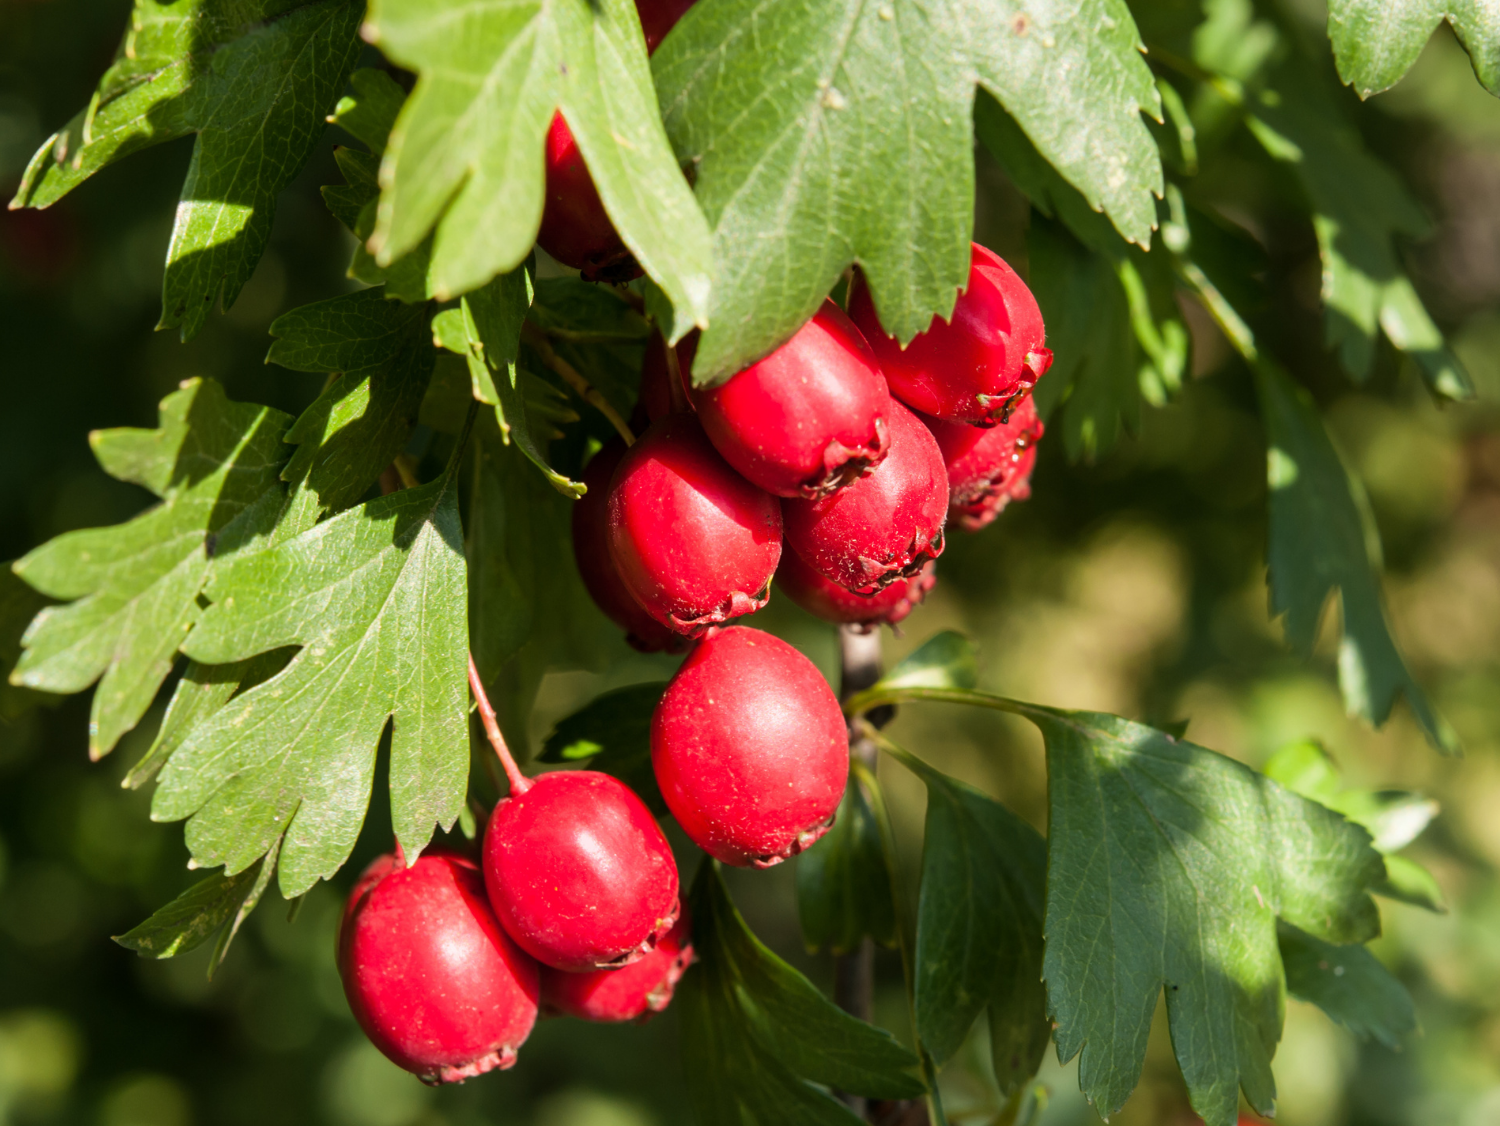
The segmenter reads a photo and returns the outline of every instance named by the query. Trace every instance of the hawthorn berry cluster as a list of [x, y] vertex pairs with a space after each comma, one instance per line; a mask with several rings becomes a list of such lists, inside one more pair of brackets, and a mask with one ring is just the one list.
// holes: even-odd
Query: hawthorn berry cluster
[[[1051, 362], [1038, 305], [1024, 283], [997, 255], [975, 244], [970, 275], [950, 321], [936, 321], [904, 349], [885, 333], [863, 277], [854, 274], [846, 311], [830, 300], [781, 348], [714, 388], [692, 386], [693, 337], [672, 348], [655, 336], [643, 362], [634, 443], [613, 439], [590, 459], [571, 525], [577, 565], [590, 595], [641, 651], [689, 651], [655, 710], [650, 737], [654, 775], [669, 810], [693, 843], [726, 865], [767, 868], [797, 854], [827, 833], [844, 792], [849, 768], [848, 731], [838, 700], [813, 663], [787, 643], [762, 631], [725, 624], [767, 605], [773, 576], [792, 600], [823, 619], [867, 629], [903, 619], [931, 588], [948, 521], [970, 531], [986, 525], [1012, 498], [1024, 498], [1042, 427], [1029, 392]], [[542, 1011], [601, 1021], [639, 1021], [664, 1008], [693, 955], [673, 852], [648, 806], [618, 778], [590, 769], [524, 776], [507, 751], [473, 666], [470, 683], [511, 784], [485, 825], [482, 860], [434, 847], [408, 867], [398, 850], [373, 862], [350, 895], [339, 937], [338, 964], [353, 1012], [372, 1041], [393, 1061], [431, 1083], [455, 1082], [511, 1065]], [[611, 225], [561, 115], [548, 139], [548, 201], [539, 244], [592, 280], [617, 281], [634, 275], [636, 265]], [[649, 48], [654, 46], [689, 5], [668, 0], [640, 5]]]

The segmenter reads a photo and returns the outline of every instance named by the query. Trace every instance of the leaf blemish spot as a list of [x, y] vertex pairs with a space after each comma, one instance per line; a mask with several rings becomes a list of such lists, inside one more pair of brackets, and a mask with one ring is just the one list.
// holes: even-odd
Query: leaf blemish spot
[[1033, 23], [1025, 12], [1019, 12], [1014, 18], [1012, 22], [1012, 31], [1018, 36], [1023, 37], [1027, 35]]

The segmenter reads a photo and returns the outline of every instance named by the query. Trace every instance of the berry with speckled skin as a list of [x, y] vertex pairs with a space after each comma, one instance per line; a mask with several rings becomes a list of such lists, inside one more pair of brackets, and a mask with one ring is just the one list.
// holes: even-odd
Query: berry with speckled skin
[[1036, 447], [1045, 430], [1029, 395], [1015, 408], [1009, 421], [986, 430], [929, 417], [922, 418], [941, 448], [949, 476], [950, 496], [949, 524], [974, 532], [992, 522], [1011, 500], [1024, 500], [1030, 496], [1030, 476], [1036, 460]]
[[381, 856], [366, 869], [348, 899], [338, 938], [338, 966], [352, 1012], [369, 1039], [392, 1061], [430, 1084], [458, 1082], [494, 1069], [512, 1066], [537, 1017], [539, 988], [537, 963], [515, 944], [493, 916], [478, 867], [472, 860], [442, 848], [429, 848], [409, 869], [394, 855]]
[[871, 595], [855, 594], [823, 577], [806, 564], [792, 551], [784, 551], [776, 576], [776, 584], [789, 599], [808, 612], [826, 621], [844, 624], [872, 626], [882, 623], [893, 625], [905, 619], [935, 584], [935, 561], [929, 560], [919, 573], [901, 582], [894, 583]]
[[883, 376], [867, 343], [841, 308], [827, 299], [816, 315], [776, 351], [716, 387], [692, 389], [692, 400], [705, 431], [724, 458], [747, 479], [779, 497], [813, 499], [827, 495], [870, 472], [885, 456], [889, 443], [890, 396]]
[[608, 484], [626, 449], [622, 439], [614, 438], [605, 444], [588, 463], [581, 478], [588, 491], [574, 503], [571, 515], [572, 542], [576, 564], [586, 589], [602, 611], [626, 632], [626, 641], [641, 652], [679, 652], [686, 648], [688, 640], [654, 620], [628, 592], [610, 557], [608, 549]]
[[677, 982], [694, 957], [688, 919], [684, 914], [650, 953], [625, 968], [581, 973], [569, 973], [543, 967], [541, 980], [542, 1003], [545, 1010], [596, 1022], [614, 1023], [646, 1020], [665, 1009], [670, 1002]]
[[1040, 310], [1030, 290], [1003, 259], [986, 248], [973, 243], [969, 279], [948, 321], [937, 318], [904, 349], [882, 329], [866, 280], [857, 272], [850, 288], [849, 312], [870, 344], [883, 369], [893, 394], [912, 408], [943, 419], [990, 427], [1003, 421], [1051, 364], [1052, 354], [1045, 346], [1045, 330]]
[[627, 965], [648, 954], [671, 927], [679, 913], [678, 874], [673, 854], [653, 815], [636, 794], [617, 779], [593, 770], [547, 772], [534, 778], [526, 791], [503, 798], [490, 817], [484, 844], [484, 875], [491, 905], [502, 926], [521, 948], [545, 965], [561, 970], [582, 971]]
[[652, 425], [626, 452], [614, 474], [608, 501], [609, 553], [626, 588], [653, 619], [680, 633], [695, 637], [711, 626], [764, 607], [769, 597], [769, 585], [781, 555], [782, 516], [779, 501], [740, 476], [717, 453], [693, 414], [673, 414]]
[[759, 630], [740, 627], [717, 630], [700, 641], [673, 677], [653, 715], [651, 735], [652, 765], [664, 799], [687, 836], [712, 856], [730, 865], [768, 867], [798, 853], [827, 832], [844, 791], [848, 770], [848, 732], [838, 701], [814, 664], [786, 642]]
[[890, 444], [887, 456], [873, 471], [829, 496], [816, 500], [787, 500], [782, 503], [786, 543], [813, 570], [846, 589], [866, 595], [914, 576], [943, 550], [943, 529], [948, 506], [948, 478], [936, 439], [911, 411], [892, 399], [889, 416]]

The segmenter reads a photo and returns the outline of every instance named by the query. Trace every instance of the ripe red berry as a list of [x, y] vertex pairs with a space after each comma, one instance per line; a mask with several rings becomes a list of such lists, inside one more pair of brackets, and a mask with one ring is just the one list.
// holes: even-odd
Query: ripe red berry
[[611, 776], [592, 770], [550, 772], [531, 779], [530, 788], [501, 800], [491, 815], [484, 843], [484, 880], [497, 918], [520, 947], [547, 966], [578, 972], [628, 964], [647, 954], [674, 923], [679, 912], [677, 867], [670, 847], [648, 808], [627, 786]]
[[693, 389], [692, 398], [705, 432], [725, 459], [746, 478], [776, 496], [811, 498], [827, 495], [872, 469], [887, 454], [890, 395], [873, 353], [844, 311], [827, 299], [816, 315], [776, 351], [714, 388]]
[[609, 492], [609, 541], [611, 556], [627, 589], [656, 621], [693, 637], [708, 627], [762, 608], [769, 598], [769, 585], [781, 553], [782, 514], [778, 500], [742, 478], [718, 455], [693, 414], [673, 414], [652, 425], [623, 456]]
[[1044, 346], [1045, 332], [1041, 314], [1033, 295], [1017, 274], [998, 255], [975, 243], [967, 288], [960, 294], [950, 321], [936, 319], [903, 350], [881, 327], [867, 284], [858, 272], [850, 289], [849, 312], [866, 337], [886, 374], [892, 393], [911, 407], [940, 418], [991, 427], [1001, 421], [1050, 366], [1053, 354]]
[[896, 582], [871, 595], [855, 594], [823, 577], [802, 561], [794, 551], [784, 551], [775, 579], [786, 596], [803, 609], [824, 620], [837, 623], [873, 625], [880, 623], [895, 624], [907, 617], [935, 583], [935, 562], [931, 560], [915, 575], [902, 582]]
[[560, 112], [553, 117], [545, 145], [546, 199], [537, 243], [560, 263], [580, 270], [585, 278], [592, 281], [625, 282], [641, 275], [640, 268], [620, 238], [608, 216], [572, 133]]
[[569, 973], [543, 967], [541, 975], [541, 995], [544, 1009], [595, 1022], [620, 1022], [644, 1020], [664, 1010], [670, 1002], [677, 982], [694, 957], [688, 920], [685, 913], [649, 954], [625, 968], [580, 973]]
[[1009, 421], [987, 430], [928, 417], [923, 419], [939, 444], [947, 467], [950, 490], [950, 522], [967, 531], [976, 531], [991, 522], [1012, 499], [1023, 500], [1030, 496], [1029, 479], [1036, 459], [1036, 445], [1045, 430], [1030, 395], [1017, 405]]
[[837, 699], [813, 663], [783, 640], [752, 628], [721, 629], [700, 641], [672, 679], [653, 716], [651, 738], [653, 768], [664, 799], [687, 836], [716, 859], [732, 865], [768, 867], [802, 851], [826, 832], [844, 791], [848, 769], [848, 733]]
[[890, 441], [888, 455], [871, 473], [820, 500], [786, 500], [783, 504], [786, 543], [812, 570], [856, 593], [872, 593], [918, 573], [927, 561], [937, 557], [943, 549], [943, 527], [948, 504], [948, 482], [940, 448], [930, 432], [910, 411], [892, 399], [889, 414]]
[[[553, 116], [545, 145], [546, 197], [537, 243], [560, 263], [580, 270], [585, 280], [622, 283], [640, 276], [642, 271], [611, 223], [571, 131], [560, 112]], [[694, 0], [638, 0], [637, 5], [649, 55], [692, 4]]]
[[656, 621], [630, 596], [608, 552], [608, 487], [614, 471], [627, 449], [622, 440], [615, 438], [606, 443], [587, 464], [581, 479], [589, 491], [574, 504], [571, 516], [573, 551], [580, 575], [588, 592], [603, 612], [627, 633], [626, 641], [641, 652], [681, 652], [688, 644], [684, 638]]
[[537, 963], [515, 945], [492, 914], [478, 866], [470, 859], [441, 848], [428, 849], [409, 869], [394, 855], [381, 856], [366, 869], [348, 899], [338, 938], [338, 965], [352, 1013], [371, 1041], [391, 1060], [428, 1083], [458, 1082], [494, 1069], [512, 1066], [537, 1017], [539, 988]]

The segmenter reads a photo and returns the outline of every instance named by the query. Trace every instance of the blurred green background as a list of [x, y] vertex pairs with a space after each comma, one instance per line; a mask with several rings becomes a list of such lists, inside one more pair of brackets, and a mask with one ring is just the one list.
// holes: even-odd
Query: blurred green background
[[[1369, 493], [1385, 544], [1389, 608], [1408, 659], [1467, 744], [1464, 761], [1438, 759], [1401, 709], [1380, 733], [1346, 719], [1334, 685], [1332, 624], [1313, 663], [1289, 655], [1265, 609], [1263, 444], [1247, 374], [1195, 308], [1193, 378], [1176, 404], [1148, 412], [1140, 432], [1095, 466], [1068, 466], [1056, 442], [1043, 442], [1033, 496], [979, 536], [952, 538], [935, 595], [886, 645], [891, 660], [943, 627], [963, 628], [980, 643], [983, 686], [1048, 704], [1107, 710], [1160, 723], [1189, 717], [1192, 740], [1258, 765], [1286, 741], [1315, 736], [1340, 760], [1352, 785], [1418, 788], [1441, 803], [1442, 813], [1411, 853], [1434, 871], [1451, 907], [1443, 916], [1384, 901], [1379, 954], [1414, 993], [1423, 1030], [1400, 1053], [1357, 1042], [1311, 1007], [1292, 1001], [1276, 1070], [1288, 1126], [1489, 1126], [1500, 1122], [1500, 378], [1500, 103], [1478, 87], [1461, 50], [1444, 29], [1395, 91], [1345, 108], [1369, 146], [1399, 169], [1437, 222], [1433, 235], [1406, 250], [1415, 280], [1481, 387], [1479, 403], [1438, 410], [1388, 349], [1370, 386], [1354, 391], [1322, 345], [1317, 246], [1288, 181], [1230, 140], [1195, 185], [1196, 199], [1247, 228], [1265, 247], [1281, 355], [1320, 399], [1339, 444]], [[162, 1126], [323, 1122], [336, 1126], [669, 1126], [688, 1122], [671, 1013], [644, 1027], [602, 1028], [555, 1020], [538, 1028], [515, 1071], [435, 1092], [395, 1069], [363, 1041], [348, 1013], [331, 959], [340, 889], [318, 888], [293, 923], [275, 896], [262, 905], [214, 981], [205, 980], [206, 953], [148, 963], [109, 942], [189, 883], [179, 826], [149, 823], [147, 795], [118, 788], [159, 713], [102, 765], [86, 761], [87, 699], [74, 697], [0, 725], [0, 1122]], [[320, 204], [317, 186], [339, 180], [326, 144], [280, 203], [271, 247], [237, 304], [189, 345], [155, 332], [163, 256], [190, 143], [184, 140], [112, 167], [50, 211], [0, 214], [0, 559], [13, 558], [60, 531], [127, 519], [147, 497], [97, 470], [85, 440], [93, 427], [155, 425], [155, 403], [185, 377], [210, 374], [235, 396], [296, 411], [314, 396], [317, 379], [263, 365], [269, 323], [281, 310], [342, 291], [351, 240]], [[84, 103], [112, 55], [129, 10], [126, 0], [0, 0], [0, 190], [8, 196], [36, 145]], [[988, 714], [907, 708], [892, 729], [898, 740], [1004, 800], [1045, 829], [1045, 779], [1040, 742], [1029, 728]], [[831, 964], [801, 951], [791, 864], [765, 873], [735, 873], [731, 886], [755, 928], [782, 953], [826, 983]], [[663, 665], [619, 650], [606, 670], [549, 675], [531, 728], [536, 736], [602, 688], [661, 675]], [[976, 236], [1025, 270], [1026, 203], [981, 154]], [[1160, 1023], [1140, 1090], [1116, 1121], [1135, 1126], [1192, 1123]], [[943, 1075], [955, 1121], [985, 1121], [994, 1110], [980, 1043]], [[881, 768], [909, 871], [919, 852], [923, 797], [913, 778], [886, 762]], [[833, 632], [777, 600], [764, 617], [832, 671]], [[1048, 1057], [1046, 1126], [1094, 1122], [1069, 1071]], [[880, 1015], [900, 1034], [904, 1020], [895, 956], [882, 958]], [[379, 801], [343, 887], [389, 833]]]

